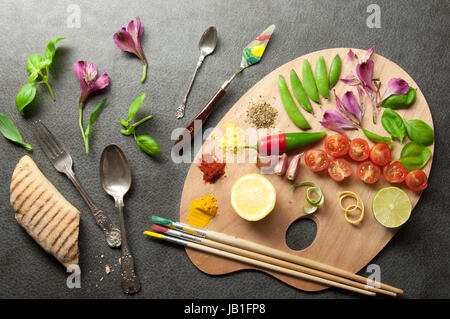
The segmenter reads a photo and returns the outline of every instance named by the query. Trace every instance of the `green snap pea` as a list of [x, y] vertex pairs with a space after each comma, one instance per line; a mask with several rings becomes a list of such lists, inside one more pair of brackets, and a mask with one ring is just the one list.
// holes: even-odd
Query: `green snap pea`
[[279, 74], [278, 85], [279, 92], [281, 99], [282, 103], [289, 117], [295, 124], [295, 125], [304, 130], [312, 128], [303, 116], [296, 104], [291, 94], [283, 76]]
[[318, 89], [315, 82], [314, 75], [309, 62], [308, 60], [304, 60], [302, 68], [302, 73], [303, 83], [305, 90], [311, 99], [317, 103], [321, 103], [319, 98]]
[[331, 64], [329, 72], [329, 89], [332, 89], [337, 83], [339, 79], [341, 70], [341, 59], [339, 55], [337, 53]]
[[410, 87], [408, 92], [407, 94], [399, 95], [392, 95], [382, 102], [382, 106], [386, 108], [396, 109], [399, 108], [406, 108], [408, 107], [414, 102], [416, 94], [416, 89]]
[[323, 56], [320, 56], [316, 62], [315, 69], [315, 79], [316, 85], [321, 95], [327, 99], [329, 99], [329, 90], [328, 85], [327, 70], [324, 58]]
[[292, 90], [296, 99], [303, 108], [304, 109], [308, 112], [314, 114], [312, 107], [306, 92], [296, 72], [292, 69], [290, 72], [290, 79]]
[[376, 143], [383, 143], [387, 144], [390, 149], [392, 149], [392, 138], [390, 137], [384, 137], [369, 131], [363, 128], [361, 128], [361, 129], [366, 136], [367, 138]]

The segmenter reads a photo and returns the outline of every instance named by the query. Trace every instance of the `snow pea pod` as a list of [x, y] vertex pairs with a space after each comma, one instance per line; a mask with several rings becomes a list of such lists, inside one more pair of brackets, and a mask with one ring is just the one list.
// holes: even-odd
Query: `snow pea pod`
[[331, 89], [335, 86], [339, 79], [341, 70], [341, 59], [339, 55], [337, 53], [331, 64], [329, 72], [329, 89]]
[[304, 60], [302, 68], [302, 74], [303, 82], [305, 90], [311, 99], [317, 103], [321, 103], [319, 98], [318, 89], [315, 82], [314, 75], [309, 62], [308, 60]]
[[408, 93], [406, 94], [396, 95], [392, 95], [382, 102], [382, 106], [386, 108], [396, 109], [399, 108], [406, 108], [408, 107], [414, 102], [416, 94], [416, 89], [410, 87]]
[[316, 62], [315, 69], [315, 77], [316, 85], [321, 95], [327, 99], [329, 99], [329, 90], [328, 85], [327, 70], [324, 58], [323, 56], [320, 56]]
[[308, 112], [312, 114], [314, 114], [312, 107], [307, 94], [296, 72], [292, 69], [290, 72], [290, 79], [292, 90], [296, 99], [303, 108], [304, 109]]
[[392, 149], [392, 138], [390, 137], [384, 137], [369, 131], [363, 128], [361, 128], [361, 129], [366, 136], [368, 138], [372, 141], [376, 143], [383, 143], [387, 144], [390, 149]]
[[279, 92], [281, 99], [283, 105], [289, 117], [295, 124], [295, 125], [304, 130], [310, 129], [311, 127], [302, 114], [296, 104], [291, 94], [283, 76], [279, 74], [278, 84]]

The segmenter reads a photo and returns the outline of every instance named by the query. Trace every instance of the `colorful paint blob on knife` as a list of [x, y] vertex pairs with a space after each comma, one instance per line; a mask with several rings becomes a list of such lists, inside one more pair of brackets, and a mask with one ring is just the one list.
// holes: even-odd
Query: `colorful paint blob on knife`
[[271, 25], [262, 33], [254, 40], [250, 43], [247, 46], [244, 50], [242, 57], [241, 66], [242, 69], [257, 63], [260, 61], [263, 54], [272, 34], [275, 29], [275, 25]]

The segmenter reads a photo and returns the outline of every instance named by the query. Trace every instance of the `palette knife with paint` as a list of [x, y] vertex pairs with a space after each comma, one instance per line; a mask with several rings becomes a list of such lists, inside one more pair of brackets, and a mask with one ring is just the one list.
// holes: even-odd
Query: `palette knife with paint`
[[[196, 133], [194, 129], [194, 123], [197, 121], [201, 121], [202, 125], [206, 121], [209, 116], [220, 100], [225, 94], [230, 87], [232, 82], [238, 74], [239, 74], [245, 69], [259, 62], [260, 61], [275, 28], [275, 25], [271, 25], [254, 40], [247, 45], [243, 50], [241, 63], [239, 68], [230, 79], [223, 83], [221, 87], [209, 100], [206, 104], [197, 114], [186, 127], [190, 134], [189, 142], [193, 139]], [[187, 143], [181, 134], [176, 141], [175, 145], [182, 141]]]

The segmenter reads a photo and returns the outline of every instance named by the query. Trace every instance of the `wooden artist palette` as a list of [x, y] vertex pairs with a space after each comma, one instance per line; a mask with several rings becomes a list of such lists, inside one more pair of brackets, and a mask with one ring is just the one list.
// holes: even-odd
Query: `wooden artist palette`
[[[226, 175], [213, 184], [204, 184], [197, 162], [192, 164], [186, 178], [180, 205], [180, 221], [185, 223], [191, 201], [211, 193], [218, 198], [219, 213], [205, 228], [252, 241], [336, 267], [356, 273], [370, 262], [394, 236], [398, 229], [388, 229], [379, 224], [374, 218], [371, 211], [372, 198], [379, 189], [391, 185], [382, 178], [372, 186], [359, 181], [355, 173], [357, 163], [350, 160], [354, 174], [349, 179], [339, 183], [334, 182], [326, 172], [314, 173], [307, 168], [302, 157], [301, 169], [296, 181], [314, 181], [322, 188], [325, 198], [325, 204], [313, 215], [305, 215], [301, 209], [305, 202], [304, 187], [293, 192], [289, 191], [290, 183], [284, 178], [274, 175], [265, 175], [272, 183], [277, 191], [277, 200], [274, 211], [261, 221], [251, 222], [244, 220], [233, 211], [230, 201], [230, 193], [233, 183], [244, 174], [261, 172], [254, 163], [236, 163], [227, 162]], [[335, 55], [339, 54], [342, 60], [341, 78], [351, 73], [345, 64], [348, 48], [338, 48], [314, 52], [292, 60], [270, 73], [243, 95], [218, 124], [216, 128], [223, 129], [226, 123], [233, 123], [244, 130], [251, 126], [246, 121], [246, 112], [251, 103], [266, 101], [280, 112], [274, 125], [281, 132], [296, 132], [300, 131], [287, 116], [280, 100], [277, 83], [279, 74], [283, 75], [289, 84], [289, 71], [294, 68], [301, 78], [301, 68], [304, 60], [308, 59], [313, 68], [319, 56], [324, 56], [328, 69]], [[421, 90], [410, 76], [395, 63], [375, 53], [372, 57], [375, 63], [374, 77], [380, 79], [382, 84], [381, 93], [385, 91], [387, 83], [392, 77], [400, 77], [417, 90], [416, 99], [411, 108], [396, 110], [405, 120], [421, 119], [433, 127], [431, 112]], [[192, 250], [186, 249], [188, 256], [197, 268], [210, 275], [220, 275], [254, 267]], [[286, 233], [290, 225], [300, 218], [310, 218], [317, 224], [317, 234], [311, 245], [300, 251], [291, 250], [286, 243]], [[359, 226], [348, 224], [338, 203], [338, 193], [347, 189], [358, 194], [365, 204], [365, 218]], [[311, 101], [315, 112], [314, 116], [299, 108], [312, 127], [309, 132], [326, 130], [319, 123], [325, 109], [335, 109], [334, 96], [330, 90], [330, 100], [321, 97], [322, 107]], [[294, 287], [307, 291], [324, 290], [326, 286], [265, 270], [259, 269]], [[381, 107], [377, 125], [372, 124], [372, 108], [370, 100], [366, 97], [366, 110], [362, 125], [368, 130], [384, 136], [389, 135], [381, 125]], [[341, 97], [346, 91], [352, 90], [357, 97], [357, 89], [340, 82], [335, 87], [337, 95]], [[417, 203], [421, 194], [410, 191], [403, 184], [399, 186], [409, 195], [413, 208]], [[402, 146], [397, 140], [393, 142], [392, 156], [397, 159], [406, 140]], [[367, 139], [359, 129], [347, 133], [349, 139], [360, 137]], [[205, 142], [204, 147], [213, 145], [218, 141], [210, 136]], [[313, 147], [323, 149], [323, 141], [300, 150], [297, 153]], [[425, 173], [429, 175], [431, 164], [431, 159], [423, 169]], [[357, 49], [351, 49], [361, 58], [365, 51]], [[196, 156], [197, 161], [201, 156], [200, 151]], [[244, 150], [246, 154], [255, 150]], [[336, 132], [327, 131], [329, 136]], [[429, 148], [434, 152], [434, 144]], [[409, 220], [403, 227], [408, 227]]]

